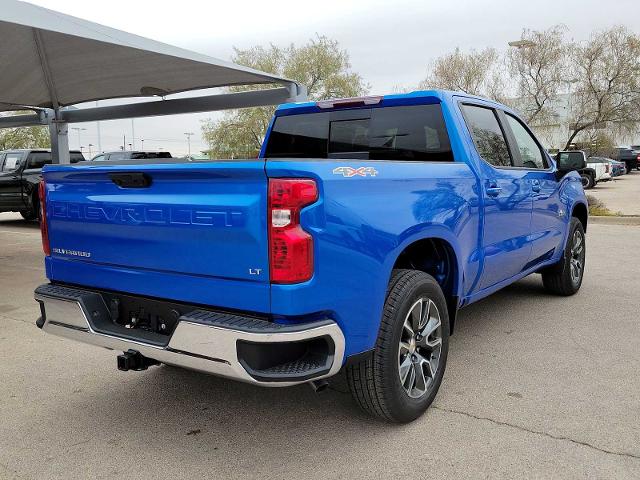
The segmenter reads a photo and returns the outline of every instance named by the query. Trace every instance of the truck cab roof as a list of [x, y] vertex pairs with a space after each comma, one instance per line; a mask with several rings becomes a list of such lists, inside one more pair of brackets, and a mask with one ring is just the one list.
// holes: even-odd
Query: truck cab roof
[[440, 103], [455, 96], [477, 100], [480, 100], [488, 104], [499, 105], [503, 109], [507, 107], [487, 98], [467, 94], [462, 92], [437, 89], [432, 90], [419, 90], [406, 93], [382, 95], [375, 95], [315, 101], [301, 102], [283, 104], [278, 107], [275, 112], [276, 116], [292, 114], [320, 112], [333, 109], [346, 108], [356, 108], [367, 107], [371, 108], [387, 106], [404, 105], [413, 105], [435, 103]]

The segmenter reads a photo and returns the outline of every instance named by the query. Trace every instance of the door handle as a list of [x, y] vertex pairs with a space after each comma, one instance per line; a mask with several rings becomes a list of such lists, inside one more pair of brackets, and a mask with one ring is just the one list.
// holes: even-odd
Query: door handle
[[486, 192], [488, 196], [495, 197], [499, 195], [501, 193], [502, 189], [501, 187], [494, 185], [492, 186], [487, 187]]
[[533, 180], [532, 183], [532, 191], [535, 193], [539, 193], [541, 189], [540, 184], [541, 183], [537, 180]]

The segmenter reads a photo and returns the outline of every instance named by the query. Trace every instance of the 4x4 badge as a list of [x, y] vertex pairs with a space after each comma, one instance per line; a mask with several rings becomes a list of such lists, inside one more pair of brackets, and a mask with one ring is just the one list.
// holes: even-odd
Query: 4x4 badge
[[348, 178], [356, 176], [362, 176], [364, 177], [368, 175], [375, 177], [379, 172], [372, 167], [361, 167], [357, 168], [349, 167], [338, 167], [333, 170], [333, 174], [337, 175], [341, 175]]

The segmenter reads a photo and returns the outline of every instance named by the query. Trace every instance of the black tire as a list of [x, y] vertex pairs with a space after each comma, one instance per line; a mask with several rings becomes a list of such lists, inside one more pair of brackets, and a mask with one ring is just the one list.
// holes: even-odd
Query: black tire
[[584, 189], [590, 189], [594, 187], [596, 183], [594, 177], [590, 174], [585, 173], [581, 173], [580, 175], [582, 180], [582, 184]]
[[[565, 296], [573, 295], [579, 291], [583, 280], [584, 274], [586, 250], [586, 239], [582, 223], [574, 216], [571, 220], [569, 234], [566, 246], [561, 260], [556, 264], [542, 271], [542, 279], [545, 289], [551, 293], [558, 295]], [[572, 265], [572, 259], [580, 261], [580, 268], [579, 275], [576, 279], [575, 268], [572, 275], [572, 266], [574, 269], [576, 264]], [[580, 238], [582, 249], [578, 252], [576, 252], [576, 235]]]
[[[346, 368], [347, 380], [353, 397], [362, 409], [374, 416], [387, 421], [399, 423], [410, 422], [423, 414], [433, 401], [441, 384], [447, 361], [449, 333], [449, 320], [446, 301], [440, 286], [433, 277], [421, 271], [411, 270], [394, 270], [388, 288], [379, 333], [374, 350], [368, 358]], [[426, 319], [426, 324], [421, 328], [419, 319], [416, 338], [410, 342], [414, 351], [407, 349], [404, 356], [399, 344], [407, 333], [404, 320], [411, 321], [407, 318], [419, 302], [425, 302], [430, 308], [437, 307]], [[423, 382], [416, 382], [415, 386], [424, 386], [424, 391], [418, 398], [412, 398], [411, 394], [420, 390], [405, 387], [400, 379], [401, 371], [400, 363], [407, 364], [405, 378], [411, 383], [411, 374], [416, 379], [421, 371]], [[437, 324], [431, 318], [438, 314], [441, 326], [432, 334], [418, 335], [428, 330], [428, 324]], [[421, 344], [437, 343], [436, 337], [440, 338], [439, 357], [436, 365], [436, 350], [429, 351]], [[432, 361], [435, 365], [435, 374], [429, 376], [432, 366]], [[429, 356], [430, 362], [422, 363]]]
[[21, 216], [26, 220], [28, 221], [32, 221], [37, 220], [39, 216], [37, 210], [26, 210], [24, 211], [20, 211]]

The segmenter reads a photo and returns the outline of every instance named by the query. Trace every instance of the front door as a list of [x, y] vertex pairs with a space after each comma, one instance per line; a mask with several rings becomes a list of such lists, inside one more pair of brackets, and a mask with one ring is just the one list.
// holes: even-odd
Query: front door
[[22, 166], [23, 156], [23, 152], [9, 152], [4, 155], [4, 160], [1, 164], [0, 173], [0, 208], [3, 210], [20, 210], [24, 208], [24, 204], [22, 200], [22, 196], [20, 176], [20, 171]]
[[515, 167], [513, 156], [508, 147], [505, 134], [498, 119], [498, 112], [486, 106], [473, 104], [463, 104], [462, 108], [476, 151], [480, 158], [479, 164], [481, 169], [480, 176], [482, 180], [481, 188], [484, 205], [483, 237], [482, 242], [483, 268], [479, 286], [476, 290], [488, 288], [521, 272], [527, 264], [531, 251], [530, 238], [532, 208], [531, 185], [527, 178], [527, 172]]

